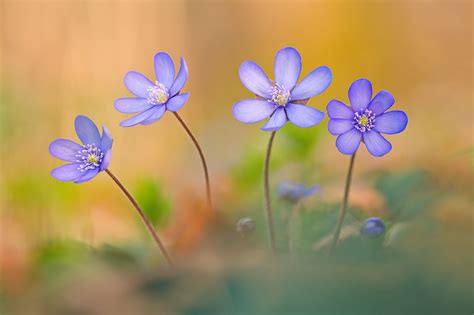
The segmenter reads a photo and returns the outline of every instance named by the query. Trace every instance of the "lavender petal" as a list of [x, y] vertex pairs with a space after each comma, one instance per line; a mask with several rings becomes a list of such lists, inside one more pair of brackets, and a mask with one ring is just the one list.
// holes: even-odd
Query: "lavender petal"
[[328, 104], [326, 108], [328, 115], [331, 119], [353, 119], [354, 115], [354, 113], [351, 108], [346, 105], [343, 103], [337, 100], [331, 100]]
[[362, 133], [354, 128], [349, 131], [345, 133], [338, 136], [336, 141], [336, 145], [339, 151], [344, 154], [349, 155], [350, 155], [354, 154], [357, 150], [359, 146], [362, 139]]
[[371, 154], [375, 156], [380, 157], [386, 154], [392, 149], [392, 145], [379, 133], [377, 131], [371, 130], [372, 131], [367, 131], [363, 133], [363, 137], [365, 145], [367, 149]]
[[354, 128], [353, 120], [343, 119], [331, 119], [328, 123], [328, 129], [331, 134], [335, 135], [339, 135], [345, 133], [353, 128]]
[[254, 62], [249, 60], [242, 63], [239, 69], [239, 73], [240, 79], [243, 85], [248, 89], [255, 94], [259, 96], [267, 99], [271, 99], [272, 84], [270, 80], [261, 68]]
[[371, 82], [366, 79], [358, 79], [351, 84], [348, 94], [352, 108], [356, 113], [356, 111], [365, 110], [371, 100], [372, 94], [372, 87]]
[[301, 61], [301, 57], [297, 50], [291, 47], [287, 47], [280, 50], [277, 54], [275, 59], [274, 68], [275, 81], [281, 86], [290, 91], [294, 88], [298, 80], [301, 70], [302, 66]]
[[179, 110], [185, 103], [188, 99], [189, 97], [189, 93], [184, 93], [179, 95], [178, 95], [171, 98], [166, 104], [166, 109], [167, 109], [172, 112], [175, 112]]
[[82, 146], [72, 141], [65, 139], [57, 139], [52, 142], [49, 146], [49, 151], [52, 156], [62, 160], [71, 162], [75, 162], [77, 158], [76, 156], [81, 149], [82, 151]]
[[402, 132], [406, 127], [408, 122], [408, 118], [405, 112], [396, 110], [387, 112], [375, 118], [375, 123], [374, 129], [379, 132], [387, 134], [394, 134]]
[[149, 125], [159, 120], [163, 116], [166, 111], [166, 106], [163, 104], [159, 105], [158, 105], [153, 109], [153, 113], [145, 120], [140, 123], [143, 125]]
[[172, 97], [176, 95], [184, 86], [187, 80], [188, 74], [188, 68], [184, 58], [180, 58], [180, 68], [176, 77], [174, 81], [169, 90], [169, 94], [171, 98]]
[[299, 82], [291, 92], [291, 100], [304, 100], [320, 94], [328, 88], [331, 83], [332, 79], [332, 74], [330, 69], [326, 66], [322, 66], [315, 69], [306, 76], [303, 80]]
[[70, 164], [66, 164], [56, 168], [51, 171], [51, 176], [61, 181], [71, 181], [76, 180], [85, 174], [81, 170], [80, 172], [79, 167], [81, 163], [72, 163]]
[[74, 181], [74, 183], [78, 184], [86, 182], [92, 179], [99, 173], [99, 169], [98, 168], [94, 168], [89, 170], [82, 174], [84, 175], [80, 177], [80, 178]]
[[82, 115], [78, 115], [75, 120], [75, 128], [77, 135], [83, 144], [94, 144], [99, 146], [101, 142], [101, 139], [99, 131], [97, 127], [88, 117]]
[[273, 113], [275, 109], [275, 105], [265, 100], [257, 99], [248, 99], [237, 102], [233, 106], [233, 114], [236, 119], [244, 123], [250, 124], [258, 122], [267, 118]]
[[305, 105], [299, 104], [290, 103], [286, 105], [286, 112], [290, 121], [295, 125], [301, 128], [306, 128], [314, 126], [322, 121], [321, 120], [324, 118], [324, 113], [314, 108]]
[[125, 127], [129, 127], [134, 126], [141, 123], [149, 118], [156, 110], [157, 105], [143, 112], [125, 120], [120, 123], [120, 126]]
[[141, 112], [150, 108], [154, 106], [154, 105], [149, 103], [147, 98], [119, 98], [114, 102], [114, 106], [117, 111], [128, 114], [131, 113], [136, 113]]
[[368, 106], [369, 111], [370, 110], [377, 116], [382, 114], [387, 110], [394, 104], [395, 100], [393, 96], [390, 92], [386, 91], [379, 91], [373, 99]]
[[101, 141], [100, 146], [101, 151], [104, 152], [108, 151], [112, 146], [113, 140], [109, 131], [105, 125], [103, 125], [102, 128], [102, 137]]
[[109, 165], [111, 161], [112, 151], [110, 148], [104, 155], [102, 162], [100, 166], [100, 171], [103, 171], [108, 168]]
[[143, 98], [148, 98], [148, 89], [155, 84], [142, 74], [138, 72], [134, 71], [129, 71], [124, 78], [124, 83], [128, 90], [132, 93], [138, 97]]
[[174, 80], [175, 72], [174, 64], [171, 58], [166, 52], [160, 52], [155, 55], [154, 60], [155, 73], [157, 81], [163, 84], [169, 90], [172, 84]]
[[274, 131], [278, 130], [284, 126], [288, 119], [287, 118], [284, 107], [280, 105], [274, 112], [270, 118], [267, 122], [261, 129], [261, 130], [266, 131]]

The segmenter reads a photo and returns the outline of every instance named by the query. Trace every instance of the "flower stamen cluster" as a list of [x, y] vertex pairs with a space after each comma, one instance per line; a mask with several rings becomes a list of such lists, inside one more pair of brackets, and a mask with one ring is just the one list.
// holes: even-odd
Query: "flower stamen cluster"
[[271, 100], [270, 101], [280, 106], [284, 106], [285, 105], [291, 100], [290, 93], [284, 86], [277, 83], [274, 83], [276, 84], [272, 86], [271, 96]]
[[353, 124], [356, 129], [362, 132], [370, 131], [374, 126], [375, 118], [375, 114], [370, 110], [367, 109], [363, 110], [358, 111], [360, 112], [355, 112], [354, 116], [354, 120]]
[[104, 154], [95, 144], [88, 144], [84, 145], [82, 150], [78, 151], [76, 163], [77, 162], [81, 163], [78, 169], [82, 172], [93, 169], [99, 167], [103, 160]]
[[166, 103], [169, 97], [168, 89], [163, 84], [158, 82], [159, 81], [155, 81], [155, 85], [148, 87], [147, 92], [148, 92], [148, 96], [147, 101], [148, 99], [149, 104], [156, 105], [158, 105]]

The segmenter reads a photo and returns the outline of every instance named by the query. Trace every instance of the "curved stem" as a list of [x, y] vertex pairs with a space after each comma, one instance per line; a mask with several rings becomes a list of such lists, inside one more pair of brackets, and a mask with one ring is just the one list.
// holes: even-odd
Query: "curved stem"
[[212, 208], [212, 204], [211, 193], [209, 176], [208, 169], [205, 157], [201, 148], [197, 140], [193, 134], [184, 121], [177, 112], [172, 112], [181, 124], [193, 142], [199, 154], [202, 164], [204, 172], [206, 185], [206, 192], [208, 205], [211, 210]]
[[140, 216], [161, 252], [166, 259], [169, 265], [173, 265], [171, 258], [156, 232], [153, 227], [153, 226], [146, 216], [142, 209], [140, 207], [137, 202], [133, 197], [118, 179], [119, 178], [115, 177], [109, 169], [104, 170], [114, 181], [119, 187], [129, 200], [135, 208]]
[[276, 251], [275, 240], [273, 220], [273, 216], [270, 197], [269, 186], [269, 165], [272, 146], [276, 131], [273, 131], [271, 134], [268, 145], [265, 159], [264, 168], [264, 194], [265, 206], [267, 217], [268, 228], [271, 248], [274, 253]]
[[337, 244], [340, 234], [344, 219], [346, 213], [349, 194], [350, 187], [351, 183], [353, 167], [356, 154], [355, 152], [351, 157], [347, 176], [346, 181], [342, 207], [340, 212], [339, 215], [331, 246], [331, 250], [335, 248]]

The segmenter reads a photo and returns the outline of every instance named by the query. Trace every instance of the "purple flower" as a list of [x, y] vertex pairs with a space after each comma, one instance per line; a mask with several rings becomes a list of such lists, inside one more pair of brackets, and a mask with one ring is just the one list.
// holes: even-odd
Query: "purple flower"
[[328, 124], [328, 128], [330, 133], [337, 136], [336, 145], [339, 151], [344, 154], [351, 155], [356, 152], [361, 142], [364, 142], [367, 149], [372, 155], [380, 157], [388, 153], [392, 147], [390, 143], [380, 134], [394, 134], [402, 132], [407, 126], [408, 119], [406, 114], [402, 111], [397, 110], [386, 112], [395, 102], [394, 98], [391, 93], [384, 91], [378, 92], [372, 99], [372, 87], [371, 82], [366, 79], [360, 79], [353, 82], [350, 86], [348, 94], [351, 105], [350, 108], [340, 101], [334, 100], [330, 101], [327, 106], [327, 110], [330, 120]]
[[128, 114], [135, 113], [139, 113], [119, 123], [123, 127], [130, 127], [138, 124], [147, 125], [151, 124], [159, 120], [164, 114], [166, 110], [174, 112], [178, 111], [185, 103], [189, 97], [189, 93], [179, 94], [187, 80], [188, 72], [186, 62], [182, 57], [180, 60], [180, 68], [175, 78], [175, 71], [174, 64], [170, 56], [164, 52], [158, 52], [154, 58], [154, 62], [156, 79], [155, 84], [142, 74], [134, 71], [128, 72], [124, 78], [124, 83], [128, 90], [137, 97], [131, 98], [120, 98], [115, 101], [114, 106], [120, 112]]
[[62, 181], [73, 181], [78, 184], [88, 181], [95, 177], [100, 172], [106, 170], [110, 163], [111, 155], [112, 139], [110, 134], [106, 127], [102, 125], [102, 137], [97, 127], [89, 118], [80, 115], [75, 118], [75, 127], [78, 138], [82, 141], [82, 145], [66, 139], [58, 139], [52, 142], [49, 147], [49, 151], [52, 156], [70, 163], [61, 166], [52, 170], [51, 175], [55, 178]]
[[375, 238], [384, 233], [385, 229], [385, 225], [383, 221], [380, 218], [376, 217], [370, 217], [364, 222], [362, 227], [361, 230], [361, 234], [362, 234], [371, 238]]
[[320, 191], [320, 186], [314, 186], [306, 187], [304, 184], [298, 183], [282, 182], [278, 187], [278, 192], [280, 197], [290, 202], [296, 202], [302, 199], [310, 196]]
[[240, 66], [239, 73], [241, 81], [246, 88], [256, 94], [258, 98], [243, 100], [233, 104], [233, 114], [236, 119], [244, 123], [256, 123], [271, 117], [261, 129], [265, 131], [276, 131], [283, 127], [288, 120], [298, 127], [304, 128], [311, 127], [319, 123], [324, 118], [324, 113], [314, 108], [304, 105], [309, 98], [320, 94], [327, 89], [333, 79], [330, 69], [324, 65], [313, 70], [297, 84], [302, 67], [300, 55], [297, 50], [291, 47], [280, 49], [276, 56], [274, 66], [274, 74], [275, 80], [271, 81], [260, 67], [254, 61], [246, 61]]

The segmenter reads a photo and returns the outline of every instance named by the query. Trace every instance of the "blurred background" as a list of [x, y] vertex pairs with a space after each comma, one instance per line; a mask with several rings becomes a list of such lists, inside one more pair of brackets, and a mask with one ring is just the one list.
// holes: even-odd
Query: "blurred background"
[[[388, 309], [418, 314], [472, 310], [473, 282], [473, 186], [472, 1], [289, 1], [206, 1], [190, 0], [154, 1], [29, 1], [4, 0], [0, 2], [0, 116], [1, 120], [0, 227], [0, 314], [118, 314], [146, 314], [156, 306], [168, 314], [231, 314], [223, 310], [232, 305], [234, 314], [299, 314], [309, 314], [315, 303], [328, 314], [341, 314], [358, 304], [363, 314], [389, 314]], [[343, 242], [338, 256], [321, 260], [325, 239], [335, 225], [349, 159], [337, 151], [334, 137], [327, 132], [327, 119], [312, 129], [298, 129], [288, 125], [276, 136], [271, 167], [272, 197], [277, 212], [279, 248], [286, 253], [286, 224], [290, 205], [277, 197], [278, 182], [291, 181], [320, 186], [320, 192], [305, 201], [298, 222], [297, 245], [302, 265], [297, 274], [284, 253], [281, 264], [265, 254], [267, 248], [262, 193], [262, 165], [269, 134], [259, 130], [259, 125], [244, 125], [232, 118], [231, 107], [237, 100], [252, 97], [239, 81], [238, 66], [247, 59], [254, 60], [272, 77], [275, 52], [288, 45], [297, 48], [303, 59], [303, 76], [322, 64], [332, 68], [333, 84], [321, 95], [310, 100], [309, 105], [324, 111], [327, 103], [333, 98], [346, 102], [349, 83], [364, 76], [373, 82], [374, 92], [385, 88], [397, 99], [393, 108], [406, 111], [410, 120], [406, 132], [388, 137], [394, 149], [384, 158], [371, 157], [362, 146], [356, 159], [347, 226], [374, 215], [382, 217], [388, 227], [386, 234], [375, 241], [356, 236]], [[153, 77], [153, 55], [166, 50], [177, 64], [182, 55], [189, 67], [189, 78], [184, 90], [192, 95], [180, 112], [201, 143], [209, 164], [217, 214], [206, 212], [203, 174], [196, 150], [175, 118], [168, 113], [156, 124], [125, 129], [117, 124], [126, 117], [113, 108], [115, 98], [130, 96], [123, 84], [123, 74], [132, 69]], [[48, 172], [61, 163], [48, 154], [48, 144], [57, 137], [77, 140], [72, 122], [79, 113], [107, 126], [115, 139], [110, 169], [136, 195], [183, 270], [158, 272], [162, 261], [129, 203], [110, 179], [103, 174], [83, 185], [55, 181]], [[264, 299], [264, 292], [288, 284], [319, 295], [303, 301], [283, 290]], [[246, 215], [258, 224], [254, 235], [243, 237], [235, 231], [235, 222]], [[333, 309], [340, 295], [361, 291], [355, 284], [365, 284], [371, 285], [345, 309]], [[154, 305], [145, 302], [128, 286], [142, 288], [154, 297]], [[388, 293], [377, 299], [388, 311], [373, 313], [381, 305], [360, 302], [375, 300], [371, 292]], [[423, 302], [402, 305], [415, 296]], [[350, 287], [344, 285], [349, 277], [356, 277]]]

